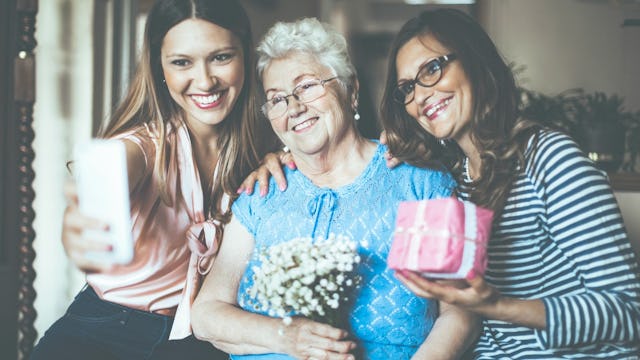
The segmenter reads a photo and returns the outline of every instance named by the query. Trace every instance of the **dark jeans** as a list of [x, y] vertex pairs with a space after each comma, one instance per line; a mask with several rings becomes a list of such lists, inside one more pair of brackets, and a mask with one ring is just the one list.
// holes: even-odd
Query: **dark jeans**
[[57, 321], [48, 329], [31, 354], [31, 360], [83, 359], [114, 360], [129, 360], [182, 358], [197, 359], [201, 358], [212, 359], [226, 359], [226, 355], [208, 343], [197, 340], [192, 337], [176, 341], [167, 341], [173, 321], [172, 317], [136, 310], [100, 299], [91, 287], [88, 286], [78, 294], [64, 316]]

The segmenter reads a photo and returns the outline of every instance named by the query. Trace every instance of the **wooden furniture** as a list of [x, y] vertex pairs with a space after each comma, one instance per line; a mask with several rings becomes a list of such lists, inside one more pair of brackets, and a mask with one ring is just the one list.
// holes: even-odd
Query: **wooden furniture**
[[36, 43], [34, 35], [38, 0], [5, 0], [0, 3], [0, 78], [0, 248], [0, 282], [3, 288], [0, 294], [0, 359], [28, 359], [37, 336], [34, 324], [36, 313], [34, 308], [35, 292], [33, 285], [35, 274], [33, 263], [35, 256], [33, 241], [35, 237], [33, 222], [35, 215], [32, 204], [35, 195], [32, 185], [35, 174], [32, 165], [34, 154], [31, 144], [34, 138], [34, 133], [32, 128], [35, 97], [35, 59], [34, 50]]

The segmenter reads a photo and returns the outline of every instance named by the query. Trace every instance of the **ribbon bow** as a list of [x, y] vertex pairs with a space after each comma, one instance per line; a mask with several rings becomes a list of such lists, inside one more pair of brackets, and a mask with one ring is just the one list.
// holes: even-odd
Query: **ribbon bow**
[[206, 275], [210, 270], [213, 262], [209, 261], [212, 256], [216, 254], [219, 248], [220, 242], [219, 236], [223, 233], [217, 230], [221, 227], [220, 221], [209, 219], [207, 220], [194, 223], [189, 227], [186, 234], [187, 244], [192, 253], [196, 255], [198, 259], [196, 264], [199, 275]]
[[307, 204], [307, 210], [310, 216], [314, 217], [314, 224], [313, 229], [311, 234], [311, 238], [314, 239], [317, 228], [322, 207], [326, 205], [329, 211], [329, 218], [327, 224], [327, 228], [325, 234], [325, 238], [327, 238], [329, 234], [329, 231], [334, 213], [337, 206], [337, 195], [333, 191], [329, 190], [319, 195], [316, 196], [310, 200]]

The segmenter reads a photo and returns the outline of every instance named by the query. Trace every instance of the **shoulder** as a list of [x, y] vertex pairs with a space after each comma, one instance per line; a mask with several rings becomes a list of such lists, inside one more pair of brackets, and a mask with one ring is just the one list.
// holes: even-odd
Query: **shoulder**
[[584, 157], [584, 155], [574, 140], [569, 136], [560, 132], [548, 130], [541, 130], [530, 137], [525, 154], [527, 158], [538, 162], [542, 161], [555, 160], [561, 159], [568, 156], [575, 157], [575, 156]]
[[259, 184], [257, 182], [254, 186], [253, 192], [250, 196], [244, 193], [240, 194], [234, 202], [232, 208], [232, 213], [245, 213], [248, 215], [253, 216], [259, 213], [269, 206], [274, 206], [273, 204], [281, 199], [286, 198], [293, 195], [295, 186], [292, 183], [294, 177], [298, 176], [297, 171], [288, 169], [287, 167], [283, 167], [283, 171], [289, 185], [285, 191], [278, 189], [278, 186], [273, 177], [270, 177], [268, 191], [263, 197], [260, 194]]
[[439, 169], [429, 168], [422, 168], [404, 163], [399, 165], [394, 169], [390, 171], [390, 178], [393, 183], [404, 187], [408, 187], [414, 190], [419, 198], [429, 198], [450, 196], [453, 192], [457, 185], [453, 177], [443, 166]]
[[156, 150], [157, 137], [145, 126], [139, 126], [113, 137], [116, 139], [122, 140], [127, 147], [129, 153], [133, 154], [138, 153], [138, 155], [143, 157], [143, 160], [146, 166], [148, 166], [153, 163]]
[[565, 134], [554, 131], [544, 130], [537, 133], [537, 138], [533, 137], [530, 141], [525, 155], [527, 160], [525, 173], [533, 183], [544, 187], [549, 186], [559, 190], [571, 188], [579, 184], [591, 184], [591, 186], [607, 184], [605, 173], [597, 168], [593, 162], [583, 152], [572, 138]]

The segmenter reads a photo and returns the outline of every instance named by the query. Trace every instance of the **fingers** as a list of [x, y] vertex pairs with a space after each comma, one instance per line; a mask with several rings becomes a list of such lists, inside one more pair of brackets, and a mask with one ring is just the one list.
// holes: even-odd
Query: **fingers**
[[308, 360], [320, 360], [324, 359], [329, 360], [353, 360], [356, 358], [352, 354], [348, 354], [336, 353], [329, 351], [321, 349], [313, 348], [308, 349]]
[[285, 165], [293, 170], [296, 169], [296, 165], [291, 154], [287, 152], [281, 151], [277, 153], [270, 153], [265, 156], [260, 167], [249, 174], [237, 190], [237, 194], [245, 193], [250, 196], [253, 193], [256, 181], [258, 183], [260, 196], [264, 196], [268, 193], [270, 176], [271, 178], [272, 175], [278, 187], [282, 191], [286, 190], [287, 186], [287, 182], [281, 165]]
[[254, 187], [256, 182], [258, 178], [257, 171], [252, 171], [243, 181], [240, 186], [237, 190], [237, 194], [240, 194], [244, 193], [248, 195], [252, 195]]
[[289, 151], [285, 152], [284, 151], [279, 153], [279, 157], [282, 164], [286, 164], [287, 167], [292, 170], [295, 170], [297, 167], [292, 155]]
[[[385, 161], [388, 168], [392, 169], [394, 168], [402, 162], [396, 158], [387, 150], [384, 154]], [[379, 139], [381, 144], [387, 144], [387, 136], [386, 131], [382, 131]]]
[[379, 139], [381, 143], [386, 145], [387, 141], [386, 131], [384, 130], [383, 130], [380, 135], [380, 137]]
[[418, 296], [430, 299], [434, 299], [465, 308], [472, 311], [478, 312], [491, 307], [495, 305], [500, 298], [500, 293], [486, 282], [483, 277], [472, 274], [465, 280], [459, 280], [454, 283], [447, 281], [437, 282], [426, 279], [414, 272], [397, 272], [396, 277], [412, 291]]
[[78, 205], [78, 200], [77, 189], [74, 181], [70, 180], [69, 180], [67, 181], [66, 181], [63, 188], [64, 196], [67, 202], [68, 206], [73, 206], [77, 207]]
[[349, 333], [344, 330], [340, 329], [304, 318], [297, 318], [288, 328], [285, 332], [290, 338], [293, 349], [292, 355], [299, 358], [310, 359], [355, 359], [350, 353], [356, 346], [355, 342], [346, 339]]
[[282, 161], [287, 154], [280, 156], [273, 154], [269, 154], [272, 156], [266, 156], [264, 162], [264, 166], [261, 166], [259, 173], [260, 194], [263, 196], [268, 192], [269, 180], [270, 176], [273, 176], [276, 183], [281, 191], [285, 190], [287, 186], [287, 183], [282, 167], [283, 162]]
[[412, 292], [418, 296], [429, 299], [435, 299], [435, 295], [431, 292], [432, 286], [436, 284], [420, 276], [408, 271], [403, 271], [401, 272], [396, 272], [395, 274], [396, 278], [412, 291]]
[[499, 294], [497, 290], [492, 287], [486, 282], [482, 276], [478, 276], [474, 273], [467, 275], [467, 282], [481, 300], [483, 302], [491, 302], [495, 301]]
[[384, 157], [386, 162], [387, 167], [391, 169], [394, 168], [401, 163], [401, 161], [393, 156], [389, 151], [387, 151], [384, 153]]
[[112, 245], [106, 240], [109, 229], [107, 224], [92, 218], [82, 215], [76, 206], [70, 204], [65, 211], [62, 233], [62, 240], [63, 246], [70, 260], [80, 269], [86, 272], [101, 271], [106, 271], [112, 268], [112, 264], [97, 259], [96, 254], [112, 252]]

